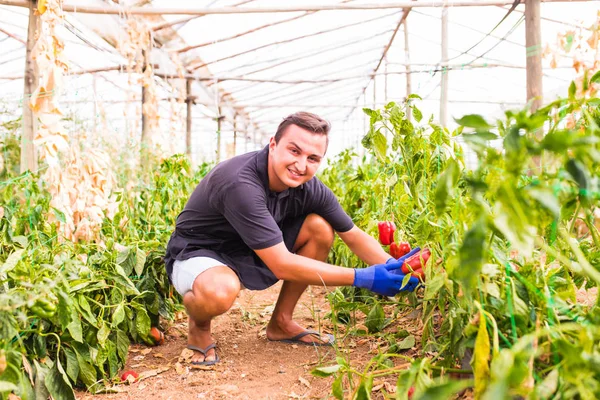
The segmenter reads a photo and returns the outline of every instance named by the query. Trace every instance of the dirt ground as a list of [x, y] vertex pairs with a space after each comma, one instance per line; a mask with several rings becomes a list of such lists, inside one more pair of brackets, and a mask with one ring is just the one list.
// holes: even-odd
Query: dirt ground
[[[215, 319], [213, 323], [213, 335], [221, 362], [213, 367], [194, 367], [186, 361], [187, 320], [184, 315], [167, 329], [165, 344], [151, 348], [141, 345], [131, 345], [126, 369], [132, 369], [141, 374], [141, 379], [131, 384], [114, 385], [118, 393], [92, 395], [85, 392], [77, 392], [77, 399], [166, 399], [180, 400], [191, 399], [315, 399], [333, 398], [330, 393], [333, 378], [318, 378], [311, 375], [309, 371], [318, 366], [326, 366], [335, 364], [336, 351], [349, 357], [352, 366], [359, 371], [380, 349], [381, 344], [374, 338], [349, 337], [342, 343], [338, 340], [338, 349], [271, 342], [266, 339], [265, 330], [280, 289], [279, 284], [265, 291], [242, 291], [235, 304], [229, 312]], [[324, 318], [329, 310], [325, 288], [310, 287], [300, 300], [295, 313], [295, 320], [307, 328], [333, 333], [332, 323]], [[395, 381], [391, 376], [389, 382], [374, 382], [374, 387], [395, 390]], [[420, 337], [420, 321], [414, 318], [412, 327], [402, 326]]]

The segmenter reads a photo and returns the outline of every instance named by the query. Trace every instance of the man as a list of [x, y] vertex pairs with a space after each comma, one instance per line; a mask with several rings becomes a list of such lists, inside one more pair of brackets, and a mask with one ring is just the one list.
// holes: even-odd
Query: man
[[[314, 114], [299, 112], [285, 118], [267, 147], [260, 151], [244, 154], [220, 163], [199, 183], [176, 222], [176, 228], [169, 242], [165, 259], [169, 279], [181, 295], [189, 317], [188, 348], [195, 350], [192, 363], [200, 365], [211, 365], [219, 361], [211, 335], [210, 328], [212, 318], [226, 312], [233, 304], [241, 288], [262, 290], [283, 279], [281, 291], [266, 332], [268, 340], [317, 345], [332, 345], [333, 337], [306, 330], [292, 319], [294, 308], [308, 285], [346, 286], [352, 285], [390, 296], [399, 293], [404, 277], [399, 270], [402, 262], [389, 257], [375, 239], [354, 225], [331, 191], [314, 176], [325, 155], [328, 144], [329, 123]], [[360, 259], [373, 266], [361, 269], [344, 268], [325, 263], [334, 239], [334, 230]], [[414, 290], [419, 281], [412, 276], [409, 283], [401, 290]]]

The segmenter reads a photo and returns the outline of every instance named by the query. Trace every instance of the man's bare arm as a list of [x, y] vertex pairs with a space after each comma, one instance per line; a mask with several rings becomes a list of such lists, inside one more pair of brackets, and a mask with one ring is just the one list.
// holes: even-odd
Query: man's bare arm
[[312, 259], [291, 253], [283, 242], [265, 249], [254, 251], [275, 275], [278, 279], [295, 282], [300, 282], [312, 285], [345, 286], [353, 285], [355, 273], [353, 269], [336, 266]]
[[356, 226], [346, 232], [338, 233], [341, 239], [347, 244], [351, 251], [355, 254], [362, 260], [369, 265], [385, 263], [391, 256], [383, 250], [383, 249], [376, 239], [366, 233]]

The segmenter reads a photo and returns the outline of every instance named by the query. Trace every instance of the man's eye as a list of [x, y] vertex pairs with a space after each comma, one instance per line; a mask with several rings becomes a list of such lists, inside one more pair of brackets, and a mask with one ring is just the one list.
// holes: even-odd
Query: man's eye
[[298, 154], [298, 151], [295, 149], [290, 150], [293, 152], [291, 153]]

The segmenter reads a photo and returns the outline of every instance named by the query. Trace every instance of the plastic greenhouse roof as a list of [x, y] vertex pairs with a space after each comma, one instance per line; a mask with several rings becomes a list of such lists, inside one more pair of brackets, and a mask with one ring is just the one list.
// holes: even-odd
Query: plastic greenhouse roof
[[[226, 117], [222, 127], [223, 154], [232, 154], [234, 113], [240, 113], [236, 130], [251, 139], [248, 143], [238, 137], [236, 153], [265, 145], [283, 117], [299, 110], [314, 112], [332, 121], [330, 153], [334, 154], [359, 142], [367, 126], [362, 107], [381, 107], [388, 101], [402, 101], [406, 95], [406, 64], [410, 63], [412, 91], [424, 97], [417, 104], [426, 119], [432, 114], [437, 118], [440, 106], [441, 7], [412, 8], [407, 17], [410, 59], [405, 57], [404, 30], [400, 27], [383, 61], [382, 56], [403, 16], [403, 9], [339, 10], [304, 12], [235, 14], [211, 14], [193, 18], [180, 15], [134, 16], [155, 25], [168, 21], [189, 20], [156, 32], [157, 48], [152, 54], [152, 62], [159, 65], [158, 72], [175, 74], [169, 54], [179, 54], [184, 65], [198, 68], [187, 71], [196, 78], [192, 93], [198, 97], [193, 113], [194, 154], [196, 161], [214, 159], [217, 106]], [[526, 97], [524, 5], [520, 5], [490, 35], [485, 36], [505, 15], [509, 6], [449, 7], [448, 50], [449, 64], [456, 66], [448, 75], [448, 128], [454, 127], [453, 117], [476, 113], [491, 117], [501, 117], [504, 110], [524, 106]], [[86, 122], [94, 132], [101, 129], [118, 134], [139, 127], [139, 104], [126, 102], [133, 91], [139, 100], [140, 88], [129, 85], [126, 75], [114, 71], [69, 76], [61, 101], [69, 113]], [[67, 45], [65, 50], [74, 71], [123, 65], [127, 62], [112, 45], [123, 35], [124, 20], [122, 16], [70, 12], [62, 33]], [[27, 8], [1, 5], [0, 12], [0, 103], [16, 112], [23, 95], [24, 44], [17, 40], [27, 36]], [[598, 17], [599, 2], [542, 3], [542, 46], [555, 45], [557, 35], [577, 26], [591, 27]], [[215, 7], [282, 7], [279, 1], [203, 0], [191, 1], [181, 0], [121, 1], [122, 9], [142, 3], [144, 7], [201, 9]], [[549, 60], [544, 59], [543, 91], [545, 103], [566, 94], [569, 83], [575, 75], [570, 58], [562, 58], [556, 69], [549, 68]], [[184, 151], [185, 119], [185, 114], [175, 128], [177, 140], [169, 142], [170, 151]], [[367, 0], [305, 1], [292, 5], [374, 4]], [[176, 90], [164, 80], [157, 78], [160, 98], [167, 99], [176, 96]], [[167, 129], [171, 109], [167, 100], [160, 103], [161, 130]], [[112, 1], [85, 0], [69, 4], [120, 7]], [[203, 45], [182, 53], [175, 50], [197, 45]], [[379, 0], [377, 4], [393, 4], [393, 1]]]

